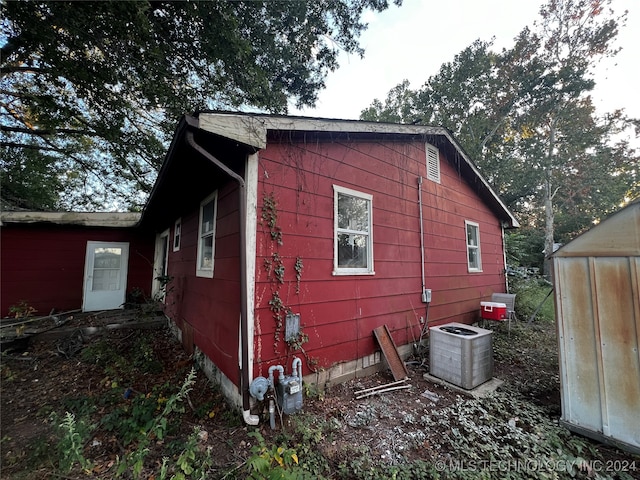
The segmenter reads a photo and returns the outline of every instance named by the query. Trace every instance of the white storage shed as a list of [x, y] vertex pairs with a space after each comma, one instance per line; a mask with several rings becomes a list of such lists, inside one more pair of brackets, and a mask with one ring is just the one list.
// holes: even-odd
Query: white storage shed
[[632, 452], [640, 454], [640, 201], [636, 201], [614, 214], [561, 248], [553, 254], [553, 276], [558, 333], [562, 412], [561, 423], [569, 429], [603, 442], [613, 444]]

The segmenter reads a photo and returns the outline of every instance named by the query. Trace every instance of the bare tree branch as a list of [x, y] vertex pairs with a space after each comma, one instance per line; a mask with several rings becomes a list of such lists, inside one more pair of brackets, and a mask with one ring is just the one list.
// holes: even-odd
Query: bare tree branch
[[44, 135], [50, 135], [65, 134], [70, 135], [93, 136], [99, 136], [95, 131], [75, 129], [62, 128], [49, 130], [39, 129], [24, 127], [15, 127], [0, 125], [0, 131], [4, 131], [34, 135], [33, 134], [41, 136]]
[[59, 148], [55, 147], [50, 147], [39, 145], [19, 143], [17, 142], [0, 142], [0, 146], [4, 147], [28, 149], [46, 151], [54, 151], [58, 153], [61, 153]]

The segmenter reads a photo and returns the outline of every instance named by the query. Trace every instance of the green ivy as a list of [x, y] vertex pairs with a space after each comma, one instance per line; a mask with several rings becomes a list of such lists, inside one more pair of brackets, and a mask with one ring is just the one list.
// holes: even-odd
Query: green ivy
[[278, 219], [277, 202], [274, 193], [272, 192], [263, 197], [262, 213], [261, 217], [269, 229], [271, 239], [279, 245], [283, 244], [281, 228], [277, 224]]

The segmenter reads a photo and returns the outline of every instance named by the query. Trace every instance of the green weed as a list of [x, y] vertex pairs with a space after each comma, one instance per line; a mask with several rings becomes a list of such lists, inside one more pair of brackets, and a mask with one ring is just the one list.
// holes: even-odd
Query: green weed
[[59, 466], [62, 471], [69, 472], [77, 464], [86, 472], [90, 471], [92, 467], [92, 462], [85, 457], [83, 452], [84, 446], [95, 426], [87, 423], [82, 419], [77, 421], [75, 416], [67, 411], [61, 420], [56, 414], [52, 414], [52, 419], [60, 435], [60, 439], [58, 444], [59, 460]]
[[[164, 440], [168, 431], [170, 418], [175, 414], [181, 414], [185, 411], [183, 402], [194, 385], [196, 377], [195, 369], [193, 367], [178, 392], [168, 397], [162, 404], [160, 409], [160, 413], [156, 415], [149, 421], [138, 431], [136, 441], [136, 447], [125, 454], [122, 458], [118, 458], [116, 476], [120, 476], [129, 471], [134, 479], [140, 478], [145, 464], [145, 460], [150, 450], [149, 448], [153, 440]], [[142, 409], [146, 412], [149, 410]]]
[[101, 420], [101, 425], [104, 429], [117, 435], [122, 441], [124, 445], [128, 445], [139, 437], [141, 433], [146, 431], [151, 427], [164, 399], [159, 389], [148, 395], [137, 395], [122, 405], [114, 409], [109, 413], [103, 416]]
[[259, 431], [253, 431], [248, 434], [255, 438], [258, 443], [251, 448], [251, 455], [242, 468], [243, 478], [254, 480], [281, 479], [284, 480], [310, 480], [320, 478], [302, 468], [299, 463], [298, 454], [295, 449], [289, 447], [285, 444], [278, 446], [268, 446]]

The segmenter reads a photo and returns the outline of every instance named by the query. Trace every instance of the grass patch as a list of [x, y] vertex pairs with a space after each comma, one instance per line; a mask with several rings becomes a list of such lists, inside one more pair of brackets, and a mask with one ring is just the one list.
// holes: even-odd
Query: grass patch
[[548, 282], [542, 279], [536, 278], [514, 278], [510, 280], [510, 292], [516, 294], [516, 301], [515, 308], [518, 319], [523, 322], [527, 322], [535, 312], [534, 322], [544, 322], [551, 323], [555, 322], [555, 312], [553, 295], [548, 295], [552, 288]]

